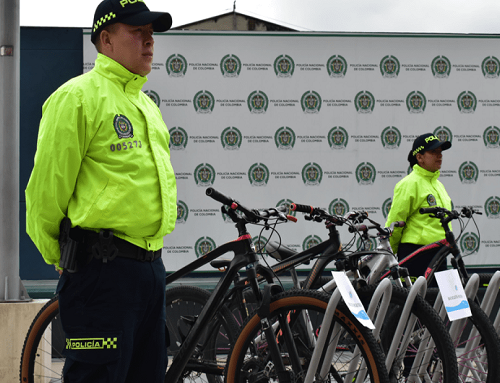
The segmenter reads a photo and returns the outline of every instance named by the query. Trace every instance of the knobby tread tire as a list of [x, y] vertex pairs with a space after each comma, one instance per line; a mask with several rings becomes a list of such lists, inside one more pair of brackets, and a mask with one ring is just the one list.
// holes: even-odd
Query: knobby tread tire
[[24, 342], [21, 356], [20, 367], [20, 383], [34, 383], [34, 368], [36, 353], [40, 340], [47, 327], [51, 322], [59, 313], [59, 305], [58, 296], [55, 296], [47, 302], [39, 311], [33, 321], [29, 329]]
[[[442, 369], [443, 377], [439, 382], [450, 383], [454, 383], [459, 382], [458, 377], [458, 373], [457, 360], [455, 356], [455, 348], [442, 320], [432, 306], [418, 294], [410, 311], [417, 317], [417, 323], [424, 327], [429, 331], [431, 336], [435, 343], [435, 349], [442, 363]], [[402, 310], [408, 296], [408, 290], [392, 285], [393, 289], [390, 310], [387, 315], [382, 329], [381, 336], [382, 345], [384, 352], [387, 352], [393, 339], [394, 332], [399, 322]], [[357, 290], [357, 292], [363, 302], [368, 302], [374, 291], [377, 286], [371, 285]], [[389, 375], [391, 382], [396, 381], [404, 381], [403, 378], [397, 380], [391, 368]]]

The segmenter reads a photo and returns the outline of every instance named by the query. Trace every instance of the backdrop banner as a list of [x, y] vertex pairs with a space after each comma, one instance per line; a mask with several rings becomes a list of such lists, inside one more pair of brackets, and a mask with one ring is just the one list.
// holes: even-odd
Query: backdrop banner
[[[319, 207], [339, 215], [354, 210], [366, 210], [374, 221], [385, 223], [395, 184], [410, 172], [407, 156], [416, 136], [433, 131], [440, 139], [452, 141], [452, 148], [444, 153], [440, 179], [452, 199], [454, 209], [472, 206], [484, 213], [466, 227], [459, 241], [467, 266], [496, 267], [500, 264], [500, 160], [500, 60], [500, 40], [498, 36], [472, 35], [263, 33], [175, 32], [156, 34], [153, 69], [143, 89], [160, 108], [171, 135], [171, 157], [178, 183], [178, 217], [175, 231], [165, 238], [163, 256], [167, 271], [174, 271], [221, 244], [236, 238], [237, 231], [221, 212], [219, 203], [205, 196], [205, 189], [210, 186], [250, 207], [267, 208], [295, 202]], [[276, 226], [279, 234], [261, 227], [248, 226], [258, 248], [269, 239], [299, 251], [326, 239], [328, 233], [323, 224], [307, 221], [298, 213], [298, 222]], [[97, 53], [88, 34], [84, 32], [84, 71], [92, 70]], [[351, 243], [353, 236], [342, 226], [339, 230], [345, 246]], [[456, 236], [461, 230], [455, 220], [453, 225]], [[360, 244], [356, 237], [353, 250]]]

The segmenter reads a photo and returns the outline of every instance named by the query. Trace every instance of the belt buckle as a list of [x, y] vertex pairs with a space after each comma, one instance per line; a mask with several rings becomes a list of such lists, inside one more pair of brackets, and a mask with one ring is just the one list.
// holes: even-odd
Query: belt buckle
[[141, 259], [139, 259], [143, 262], [150, 262], [154, 261], [154, 252], [152, 251], [146, 251], [144, 250], [141, 255]]

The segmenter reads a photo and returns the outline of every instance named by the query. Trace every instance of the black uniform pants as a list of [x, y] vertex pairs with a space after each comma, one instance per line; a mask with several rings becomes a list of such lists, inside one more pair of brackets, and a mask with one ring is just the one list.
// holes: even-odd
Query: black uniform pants
[[63, 372], [65, 383], [86, 382], [98, 383], [103, 382], [125, 383], [140, 382], [163, 382], [166, 369], [165, 312], [165, 270], [161, 257], [152, 262], [143, 262], [117, 257], [113, 260], [106, 263], [95, 259], [76, 273], [63, 272], [58, 285], [61, 322], [66, 336], [66, 360]]
[[[403, 264], [402, 266], [407, 268], [411, 277], [415, 277], [424, 276], [427, 268], [432, 259], [435, 255], [440, 249], [439, 247], [435, 247], [424, 251], [420, 254], [412, 258]], [[420, 248], [424, 246], [410, 243], [400, 243], [398, 250], [397, 256], [399, 261], [403, 260], [406, 257]], [[438, 271], [442, 271], [447, 270], [447, 264], [446, 259], [440, 266]], [[433, 287], [438, 286], [434, 279], [431, 285]]]

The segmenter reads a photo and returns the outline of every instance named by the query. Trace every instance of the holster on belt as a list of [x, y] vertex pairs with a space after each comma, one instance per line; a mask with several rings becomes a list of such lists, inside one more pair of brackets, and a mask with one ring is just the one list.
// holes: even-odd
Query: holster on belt
[[59, 267], [67, 270], [70, 272], [75, 272], [77, 269], [77, 254], [79, 242], [70, 236], [71, 226], [71, 222], [68, 217], [64, 217], [60, 224], [60, 232], [59, 237], [60, 253], [61, 257], [60, 258]]

